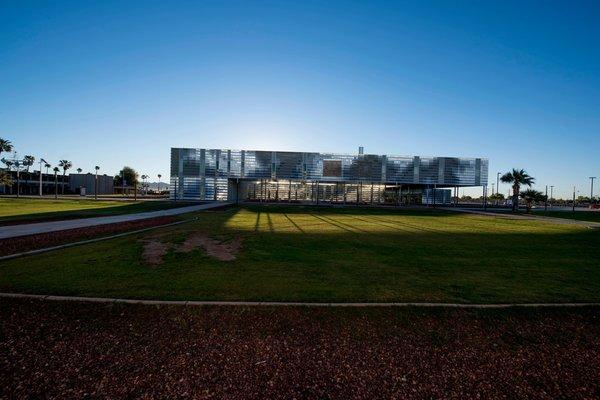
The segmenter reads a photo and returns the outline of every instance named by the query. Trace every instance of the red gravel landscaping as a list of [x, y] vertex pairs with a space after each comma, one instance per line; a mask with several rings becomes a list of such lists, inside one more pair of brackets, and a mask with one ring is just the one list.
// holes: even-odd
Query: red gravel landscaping
[[1, 299], [0, 304], [0, 398], [283, 398], [345, 399], [400, 398], [600, 398], [600, 308], [478, 310], [382, 308], [200, 307], [117, 305], [29, 300]]
[[172, 217], [159, 217], [150, 219], [101, 225], [83, 228], [73, 229], [12, 238], [0, 239], [0, 256], [8, 255], [21, 252], [45, 248], [84, 240], [102, 236], [167, 224], [176, 220]]

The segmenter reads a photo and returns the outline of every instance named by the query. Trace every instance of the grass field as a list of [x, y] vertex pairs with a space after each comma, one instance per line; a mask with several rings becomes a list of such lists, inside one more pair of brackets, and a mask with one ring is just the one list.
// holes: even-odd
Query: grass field
[[600, 222], [600, 211], [574, 211], [576, 212], [568, 211], [541, 211], [535, 210], [532, 215], [549, 216], [547, 217], [561, 218], [572, 219], [576, 220], [596, 222]]
[[[580, 227], [525, 220], [511, 220], [428, 210], [390, 210], [351, 208], [267, 207], [257, 206], [202, 213], [198, 221], [146, 233], [4, 262], [0, 264], [0, 290], [5, 291], [72, 295], [164, 299], [307, 301], [415, 301], [489, 303], [502, 302], [583, 302], [600, 301], [600, 232]], [[221, 261], [209, 254], [211, 250], [236, 256], [233, 261]], [[164, 253], [163, 257], [144, 258], [148, 249]], [[194, 248], [189, 240], [195, 237], [202, 246]]]
[[64, 199], [57, 200], [22, 198], [0, 198], [0, 225], [5, 225], [17, 223], [36, 222], [50, 220], [81, 218], [152, 211], [181, 206], [185, 203], [175, 203], [167, 201], [141, 201], [137, 202], [129, 201], [90, 200], [84, 199], [80, 200]]

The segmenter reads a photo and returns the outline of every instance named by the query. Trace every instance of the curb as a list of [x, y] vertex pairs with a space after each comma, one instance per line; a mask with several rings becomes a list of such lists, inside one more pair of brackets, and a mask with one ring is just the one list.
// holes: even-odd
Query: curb
[[346, 303], [312, 302], [292, 302], [228, 301], [177, 301], [112, 298], [70, 296], [6, 293], [0, 293], [0, 298], [31, 299], [46, 301], [61, 301], [118, 304], [158, 305], [173, 306], [247, 306], [254, 307], [258, 306], [293, 307], [406, 307], [484, 309], [523, 308], [530, 308], [553, 307], [557, 308], [578, 307], [599, 307], [600, 303], [596, 302], [588, 303], [511, 303], [489, 304], [443, 303], [413, 302], [366, 303], [358, 302]]

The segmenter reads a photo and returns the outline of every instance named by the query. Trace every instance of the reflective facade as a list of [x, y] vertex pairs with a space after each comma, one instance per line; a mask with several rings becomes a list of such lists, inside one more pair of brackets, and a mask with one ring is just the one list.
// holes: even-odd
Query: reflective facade
[[[483, 186], [488, 179], [488, 160], [481, 158], [434, 157], [357, 154], [316, 153], [215, 149], [171, 148], [170, 190], [172, 198], [198, 200], [268, 199], [275, 200], [309, 200], [348, 201], [348, 194], [353, 202], [373, 201], [373, 196], [380, 202], [385, 200], [385, 194], [395, 187], [396, 193], [402, 193], [402, 187], [406, 191], [431, 188], [470, 186]], [[365, 187], [371, 190], [365, 197]], [[271, 185], [275, 185], [275, 189], [271, 190]]]

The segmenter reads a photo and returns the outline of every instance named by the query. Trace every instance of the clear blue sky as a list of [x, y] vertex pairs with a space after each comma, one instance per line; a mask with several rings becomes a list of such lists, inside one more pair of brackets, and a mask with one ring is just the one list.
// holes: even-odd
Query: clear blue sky
[[66, 157], [88, 172], [97, 163], [105, 173], [113, 174], [125, 163], [143, 173], [168, 175], [169, 147], [202, 147], [353, 152], [362, 144], [371, 153], [489, 157], [491, 184], [496, 172], [515, 167], [526, 168], [541, 184], [555, 184], [558, 195], [569, 196], [575, 184], [583, 195], [589, 195], [589, 176], [600, 174], [600, 2], [447, 1], [439, 2], [320, 1], [260, 2], [48, 1], [0, 0], [0, 136], [12, 140], [20, 154], [31, 154], [53, 162]]

